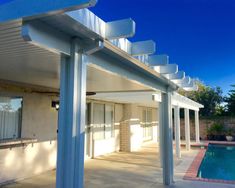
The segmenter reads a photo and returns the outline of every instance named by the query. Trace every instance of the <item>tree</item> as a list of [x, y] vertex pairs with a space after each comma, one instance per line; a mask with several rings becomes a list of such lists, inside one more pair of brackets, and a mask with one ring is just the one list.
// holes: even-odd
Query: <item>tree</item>
[[204, 108], [200, 110], [200, 114], [203, 116], [214, 116], [219, 114], [223, 114], [223, 112], [221, 112], [221, 105], [223, 101], [222, 90], [220, 87], [217, 87], [213, 88], [209, 86], [207, 86], [200, 81], [197, 81], [198, 89], [198, 91], [186, 91], [180, 90], [179, 93], [205, 106], [204, 107]]
[[227, 103], [226, 108], [227, 106], [227, 113], [230, 115], [234, 116], [235, 114], [235, 89], [235, 85], [231, 85], [232, 88], [234, 88], [234, 89], [231, 89], [228, 94], [228, 97], [225, 98], [225, 102]]

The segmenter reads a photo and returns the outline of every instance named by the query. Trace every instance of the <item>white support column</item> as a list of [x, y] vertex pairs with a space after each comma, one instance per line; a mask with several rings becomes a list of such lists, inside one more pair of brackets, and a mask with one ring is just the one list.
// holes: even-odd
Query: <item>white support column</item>
[[167, 92], [169, 93], [163, 93], [162, 96], [162, 101], [160, 105], [161, 113], [160, 112], [161, 117], [160, 126], [161, 126], [160, 130], [161, 130], [160, 136], [161, 144], [160, 143], [161, 148], [160, 150], [162, 154], [161, 153], [161, 158], [163, 170], [163, 182], [165, 185], [169, 185], [173, 183], [173, 179], [174, 173], [173, 174], [174, 169], [173, 164], [174, 166], [173, 155], [173, 147], [172, 128], [172, 113], [171, 98], [172, 92]]
[[190, 128], [189, 113], [189, 109], [185, 108], [184, 110], [185, 114], [184, 113], [185, 117], [185, 136], [186, 146], [186, 150], [190, 150], [191, 149], [190, 138]]
[[79, 50], [78, 42], [74, 40], [71, 45], [71, 57], [61, 57], [60, 92], [60, 102], [58, 136], [58, 146], [57, 163], [56, 186], [58, 188], [83, 188], [84, 168], [84, 145], [85, 123], [85, 116], [86, 94], [86, 68], [85, 57]]
[[200, 143], [200, 136], [199, 121], [199, 111], [195, 111], [195, 127], [196, 139], [196, 143]]
[[181, 158], [181, 148], [180, 133], [180, 110], [179, 106], [175, 106], [174, 110], [174, 114], [175, 128], [175, 136], [176, 152], [176, 156], [179, 158]]
[[159, 125], [158, 129], [159, 127], [158, 133], [159, 131], [159, 135], [158, 142], [159, 140], [158, 144], [159, 148], [160, 164], [161, 168], [163, 165], [162, 165], [163, 163], [163, 153], [162, 155], [163, 151], [162, 152], [163, 148], [163, 145], [162, 147], [163, 141], [162, 142], [163, 136], [163, 130], [162, 132], [163, 122], [162, 120], [163, 116], [163, 110], [162, 103], [163, 102], [159, 103], [159, 112], [158, 110], [159, 118]]

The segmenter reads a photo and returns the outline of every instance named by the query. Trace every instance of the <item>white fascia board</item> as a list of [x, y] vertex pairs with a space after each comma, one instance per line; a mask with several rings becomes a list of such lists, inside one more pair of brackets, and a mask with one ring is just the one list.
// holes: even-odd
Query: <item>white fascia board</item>
[[1, 2], [0, 3], [0, 23], [3, 22], [25, 18], [29, 18], [40, 17], [40, 16], [56, 14], [61, 13], [68, 11], [80, 9], [93, 6], [95, 5], [97, 1], [95, 0], [42, 0], [44, 1], [38, 0], [5, 0]]
[[113, 39], [124, 38], [133, 37], [135, 34], [136, 25], [134, 21], [133, 20], [129, 18], [129, 19], [118, 20], [116, 21], [108, 22], [106, 23], [105, 34], [105, 38], [108, 39]]
[[169, 63], [169, 56], [167, 55], [153, 55], [149, 56], [148, 64], [151, 66], [166, 65]]
[[145, 55], [149, 55], [155, 53], [156, 49], [156, 45], [154, 41], [152, 40], [147, 40], [145, 41], [135, 42], [131, 44], [131, 55], [134, 56]]
[[178, 65], [176, 64], [166, 64], [168, 65], [157, 66], [153, 66], [153, 69], [157, 72], [161, 74], [169, 74], [176, 73], [178, 70]]

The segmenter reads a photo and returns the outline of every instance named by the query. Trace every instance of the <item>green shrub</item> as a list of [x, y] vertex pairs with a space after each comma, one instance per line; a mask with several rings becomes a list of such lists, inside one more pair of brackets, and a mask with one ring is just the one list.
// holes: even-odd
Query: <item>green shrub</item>
[[210, 135], [224, 135], [225, 131], [223, 125], [222, 125], [219, 123], [214, 123], [214, 124], [210, 126], [207, 130], [207, 134]]

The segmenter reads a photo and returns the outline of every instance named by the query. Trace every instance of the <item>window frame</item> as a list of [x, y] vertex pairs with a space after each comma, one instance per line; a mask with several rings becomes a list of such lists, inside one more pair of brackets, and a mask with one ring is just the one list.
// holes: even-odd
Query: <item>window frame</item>
[[[143, 139], [145, 140], [149, 140], [153, 138], [153, 108], [147, 107], [142, 107], [141, 110], [142, 122], [141, 122], [143, 130]], [[149, 118], [150, 116], [150, 120]]]
[[22, 139], [22, 128], [23, 112], [23, 107], [24, 101], [23, 103], [24, 99], [23, 96], [14, 95], [10, 94], [0, 94], [0, 99], [1, 97], [10, 98], [11, 100], [14, 99], [20, 99], [21, 101], [21, 106], [18, 117], [17, 133], [17, 136], [13, 137], [13, 136], [9, 138], [0, 138], [1, 143], [2, 142], [7, 141], [17, 140]]
[[[92, 115], [91, 120], [93, 136], [94, 140], [103, 140], [113, 138], [115, 137], [115, 122], [114, 124], [115, 120], [115, 104], [113, 103], [102, 101], [87, 101], [87, 103], [92, 103], [90, 104], [94, 107], [92, 107], [92, 113], [91, 111]], [[94, 106], [97, 104], [99, 104], [103, 105], [104, 109], [104, 118], [103, 116], [104, 122], [104, 129], [102, 130], [103, 132], [103, 136], [100, 138], [96, 138], [94, 130], [95, 129], [94, 114], [95, 113], [94, 108], [95, 110]], [[112, 118], [111, 129], [111, 136], [107, 136], [106, 128], [107, 130], [106, 121], [106, 106], [108, 105], [112, 106], [112, 116], [111, 120]]]

